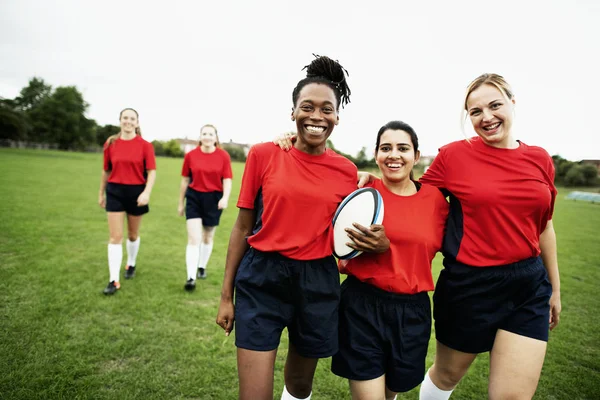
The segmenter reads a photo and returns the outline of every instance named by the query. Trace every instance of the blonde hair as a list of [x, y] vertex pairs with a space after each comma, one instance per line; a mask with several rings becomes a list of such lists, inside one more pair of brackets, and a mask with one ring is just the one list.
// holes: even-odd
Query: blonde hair
[[510, 86], [504, 78], [503, 76], [493, 73], [484, 73], [471, 82], [468, 86], [464, 98], [463, 108], [461, 114], [461, 129], [464, 135], [464, 124], [468, 116], [467, 103], [468, 98], [472, 92], [476, 90], [484, 84], [491, 85], [500, 91], [509, 101], [513, 99], [514, 94]]
[[[110, 145], [121, 136], [121, 132], [117, 133], [119, 134], [111, 135], [107, 140], [108, 145]], [[139, 122], [139, 114], [135, 109], [131, 108], [125, 108], [120, 112], [119, 116], [119, 120], [121, 119], [123, 112], [129, 110], [133, 111], [136, 115], [136, 117]], [[135, 129], [135, 133], [141, 137], [142, 137], [141, 128], [140, 130], [139, 123], [138, 124], [138, 125]]]
[[[214, 125], [210, 124], [206, 124], [201, 127], [200, 132], [206, 127], [210, 127], [214, 129], [216, 138], [215, 146], [218, 148], [221, 148], [221, 145], [219, 140], [217, 128]], [[199, 145], [201, 145], [201, 141], [199, 141]]]

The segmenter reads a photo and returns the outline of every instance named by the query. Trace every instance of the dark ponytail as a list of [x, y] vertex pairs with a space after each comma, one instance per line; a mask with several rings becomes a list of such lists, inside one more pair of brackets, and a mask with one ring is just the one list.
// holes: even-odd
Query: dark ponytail
[[333, 60], [326, 56], [321, 56], [313, 54], [316, 58], [308, 65], [303, 68], [307, 71], [306, 78], [299, 81], [292, 94], [293, 106], [295, 107], [301, 90], [305, 86], [311, 83], [321, 83], [327, 85], [334, 91], [337, 102], [337, 108], [339, 111], [340, 104], [343, 107], [350, 102], [350, 96], [351, 92], [345, 77], [349, 75], [346, 69], [337, 62], [339, 61]]

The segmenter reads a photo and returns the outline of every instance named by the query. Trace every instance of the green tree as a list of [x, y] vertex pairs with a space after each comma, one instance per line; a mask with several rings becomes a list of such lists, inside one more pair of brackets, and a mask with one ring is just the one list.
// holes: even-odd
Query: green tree
[[26, 117], [19, 111], [15, 110], [14, 103], [12, 100], [4, 99], [0, 99], [0, 139], [21, 140], [26, 138], [28, 125], [27, 124]]
[[85, 146], [96, 142], [94, 128], [95, 122], [87, 119], [84, 115], [88, 105], [84, 100], [82, 94], [73, 86], [59, 87], [48, 97], [42, 100], [40, 104], [31, 109], [28, 113], [33, 127], [33, 137], [37, 140], [47, 143], [56, 143], [60, 149], [83, 149]]
[[585, 181], [585, 185], [590, 186], [591, 186], [595, 185], [598, 177], [598, 169], [595, 165], [589, 164], [581, 164], [580, 167], [581, 167], [581, 171]]
[[583, 171], [583, 165], [573, 165], [566, 174], [564, 178], [564, 184], [567, 186], [583, 186], [587, 183]]
[[243, 162], [246, 161], [246, 156], [244, 150], [238, 146], [234, 146], [227, 144], [223, 144], [222, 147], [229, 154], [231, 159], [235, 161], [239, 161]]
[[95, 143], [100, 146], [104, 146], [104, 144], [109, 137], [116, 134], [120, 132], [120, 127], [108, 124], [103, 126], [98, 126], [95, 133]]
[[175, 139], [171, 139], [164, 144], [164, 151], [166, 156], [171, 157], [182, 157], [185, 155], [184, 154], [179, 144]]
[[52, 87], [44, 82], [41, 78], [33, 77], [29, 82], [28, 86], [22, 89], [19, 96], [15, 100], [16, 103], [21, 110], [26, 111], [36, 108], [38, 106], [52, 94]]
[[155, 139], [152, 143], [154, 150], [156, 156], [165, 156], [166, 154], [164, 148], [164, 143], [160, 141], [156, 140]]

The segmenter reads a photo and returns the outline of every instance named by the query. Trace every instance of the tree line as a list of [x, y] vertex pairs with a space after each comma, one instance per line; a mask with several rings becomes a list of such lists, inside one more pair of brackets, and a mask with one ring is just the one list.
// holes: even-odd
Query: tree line
[[[97, 151], [101, 149], [108, 137], [119, 132], [120, 128], [114, 125], [99, 125], [95, 120], [86, 117], [86, 112], [89, 106], [76, 86], [61, 86], [54, 88], [41, 79], [34, 76], [13, 100], [0, 97], [0, 140], [44, 144], [64, 150], [76, 150]], [[556, 170], [556, 183], [568, 186], [594, 186], [599, 184], [598, 169], [595, 165], [573, 162], [556, 155], [553, 158]], [[367, 148], [363, 147], [355, 156], [339, 151], [329, 139], [327, 146], [352, 161], [360, 169], [373, 169], [377, 168], [374, 158], [367, 155]], [[153, 141], [156, 156], [183, 157], [184, 153], [176, 139], [165, 141]], [[224, 143], [222, 146], [235, 161], [245, 161], [245, 153], [241, 148]], [[414, 167], [418, 169], [417, 173], [422, 172], [422, 166], [418, 165]]]

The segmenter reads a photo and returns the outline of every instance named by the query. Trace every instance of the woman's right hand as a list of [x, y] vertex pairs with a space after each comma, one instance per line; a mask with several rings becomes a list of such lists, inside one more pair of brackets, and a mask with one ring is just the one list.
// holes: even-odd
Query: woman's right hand
[[178, 206], [178, 214], [179, 216], [183, 216], [184, 214], [184, 205], [183, 203], [179, 203]]
[[234, 305], [232, 299], [221, 299], [219, 306], [216, 322], [221, 328], [225, 330], [225, 335], [228, 337], [233, 329], [234, 321]]
[[283, 135], [279, 136], [276, 137], [273, 141], [274, 144], [277, 145], [283, 150], [289, 151], [293, 145], [293, 144], [296, 140], [296, 135], [292, 135], [294, 134], [288, 132]]
[[104, 193], [103, 193], [99, 195], [98, 202], [99, 206], [104, 209], [106, 205], [106, 199]]

